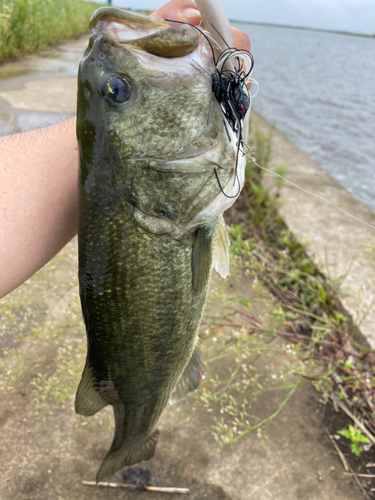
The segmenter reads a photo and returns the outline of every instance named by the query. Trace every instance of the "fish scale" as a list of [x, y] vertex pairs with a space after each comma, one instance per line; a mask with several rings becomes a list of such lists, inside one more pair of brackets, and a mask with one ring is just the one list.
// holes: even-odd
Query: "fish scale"
[[[202, 314], [208, 287], [208, 279], [203, 289], [196, 293], [192, 288], [192, 245], [188, 238], [183, 242], [172, 240], [167, 236], [152, 239], [129, 217], [126, 223], [122, 224], [120, 231], [107, 224], [106, 218], [102, 218], [104, 228], [98, 223], [79, 240], [80, 255], [85, 254], [85, 249], [88, 241], [92, 242], [89, 255], [80, 259], [80, 273], [83, 310], [90, 333], [88, 359], [99, 388], [106, 380], [113, 383], [116, 394], [109, 397], [115, 407], [117, 397], [126, 408], [122, 431], [123, 441], [127, 442], [139, 436], [152, 434], [162, 411], [165, 407], [175, 384], [181, 375], [196, 344], [197, 332]], [[94, 273], [103, 276], [100, 286], [88, 286], [88, 277]], [[119, 217], [124, 218], [122, 204], [118, 204]], [[114, 260], [121, 262], [121, 266], [113, 265]]]

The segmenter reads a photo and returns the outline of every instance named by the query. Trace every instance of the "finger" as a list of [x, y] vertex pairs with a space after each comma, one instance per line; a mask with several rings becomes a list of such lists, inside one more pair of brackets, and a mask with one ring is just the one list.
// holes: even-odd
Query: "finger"
[[[151, 14], [150, 17], [157, 17], [163, 19], [174, 19], [195, 25], [199, 25], [201, 21], [201, 16], [194, 3], [189, 0], [171, 0]], [[242, 31], [237, 28], [232, 27], [232, 31], [234, 39], [235, 48], [250, 51], [250, 41], [248, 36]]]
[[188, 0], [172, 0], [167, 3], [151, 14], [150, 17], [157, 17], [163, 19], [175, 19], [180, 21], [187, 22], [194, 25], [198, 25], [201, 21], [201, 16], [195, 4]]
[[241, 50], [245, 50], [250, 52], [251, 44], [250, 45], [250, 40], [247, 34], [237, 28], [233, 27], [231, 27], [234, 40], [234, 45], [236, 49]]

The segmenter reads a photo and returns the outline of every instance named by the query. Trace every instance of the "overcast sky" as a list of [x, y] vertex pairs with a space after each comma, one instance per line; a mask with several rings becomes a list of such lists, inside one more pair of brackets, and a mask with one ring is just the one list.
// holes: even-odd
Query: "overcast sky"
[[[230, 19], [259, 22], [282, 24], [345, 31], [368, 34], [375, 34], [375, 0], [256, 0], [220, 0]], [[112, 0], [113, 6], [155, 10], [165, 2], [161, 0]], [[106, 0], [101, 0], [103, 4]]]

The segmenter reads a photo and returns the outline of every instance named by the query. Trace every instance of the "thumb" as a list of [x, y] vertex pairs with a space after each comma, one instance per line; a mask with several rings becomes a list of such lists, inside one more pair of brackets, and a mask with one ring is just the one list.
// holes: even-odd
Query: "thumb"
[[201, 16], [195, 4], [187, 0], [171, 0], [158, 9], [149, 16], [152, 17], [157, 17], [163, 19], [174, 19], [185, 22], [195, 25], [199, 25], [201, 20]]

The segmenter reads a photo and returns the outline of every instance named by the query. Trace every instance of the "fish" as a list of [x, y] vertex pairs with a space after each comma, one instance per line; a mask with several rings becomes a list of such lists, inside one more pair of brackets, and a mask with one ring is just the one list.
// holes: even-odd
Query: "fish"
[[124, 467], [152, 458], [159, 437], [158, 420], [169, 402], [177, 401], [198, 387], [204, 371], [198, 338], [198, 330], [204, 309], [213, 267], [225, 278], [229, 270], [229, 240], [222, 213], [233, 204], [244, 182], [245, 154], [238, 155], [238, 139], [234, 130], [226, 124], [220, 106], [213, 92], [211, 75], [215, 70], [211, 49], [206, 37], [188, 24], [172, 25], [166, 21], [114, 8], [103, 7], [96, 11], [90, 21], [92, 35], [80, 63], [78, 80], [77, 129], [80, 159], [78, 187], [79, 197], [79, 225], [78, 230], [80, 299], [87, 336], [87, 359], [76, 394], [75, 412], [90, 417], [109, 404], [113, 407], [115, 426], [113, 442], [97, 474], [98, 482]]

